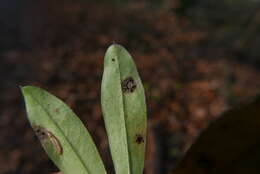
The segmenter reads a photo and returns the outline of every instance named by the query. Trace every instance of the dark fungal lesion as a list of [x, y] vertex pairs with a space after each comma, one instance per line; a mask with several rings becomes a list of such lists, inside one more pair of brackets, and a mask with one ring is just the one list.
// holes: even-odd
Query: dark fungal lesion
[[62, 155], [63, 151], [63, 149], [61, 145], [61, 144], [56, 136], [52, 133], [46, 129], [42, 127], [37, 125], [34, 125], [32, 126], [34, 130], [36, 135], [42, 143], [43, 142], [46, 140], [49, 140], [54, 147], [56, 151], [59, 155]]
[[115, 58], [110, 59], [113, 61], [111, 62], [115, 62]]
[[35, 125], [33, 126], [32, 126], [34, 130], [36, 135], [40, 140], [44, 140], [48, 138], [47, 132], [44, 128], [40, 126]]
[[125, 93], [133, 93], [135, 90], [137, 86], [135, 80], [131, 77], [127, 77], [127, 78], [123, 80], [121, 84], [122, 88], [122, 91]]
[[135, 142], [138, 144], [140, 144], [144, 143], [144, 139], [143, 135], [139, 134], [136, 134], [135, 138]]

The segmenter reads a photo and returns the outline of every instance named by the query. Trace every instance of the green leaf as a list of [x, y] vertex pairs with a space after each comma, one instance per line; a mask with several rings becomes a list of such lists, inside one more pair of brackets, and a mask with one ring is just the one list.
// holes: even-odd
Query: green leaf
[[178, 166], [173, 172], [173, 174], [239, 174], [260, 174], [260, 165], [259, 167], [260, 156], [260, 97], [257, 99], [245, 105], [241, 105], [223, 114], [220, 118], [215, 121], [204, 131], [201, 134], [195, 143], [191, 147], [183, 159]]
[[94, 143], [90, 135], [80, 120], [69, 107], [60, 100], [42, 89], [31, 86], [26, 86], [21, 88], [25, 100], [28, 118], [40, 141], [43, 147], [51, 159], [64, 174], [106, 174], [104, 166]]
[[143, 174], [146, 137], [146, 107], [144, 89], [133, 60], [128, 52], [121, 45], [114, 44], [109, 47], [106, 53], [104, 63], [104, 70], [101, 89], [101, 97], [102, 109], [106, 128], [108, 135], [110, 148], [115, 168], [116, 174]]

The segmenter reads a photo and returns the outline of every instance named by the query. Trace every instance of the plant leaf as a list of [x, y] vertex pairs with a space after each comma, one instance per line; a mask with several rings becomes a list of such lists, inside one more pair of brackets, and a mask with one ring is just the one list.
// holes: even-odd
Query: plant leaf
[[51, 159], [64, 174], [106, 174], [106, 172], [102, 161], [94, 143], [90, 135], [80, 120], [68, 106], [59, 99], [40, 88], [31, 86], [26, 86], [21, 88], [25, 100], [28, 118], [40, 141], [43, 147]]
[[178, 166], [172, 173], [176, 174], [228, 174], [232, 173], [239, 174], [260, 174], [260, 165], [259, 167], [260, 156], [260, 96], [256, 100], [248, 104], [240, 106], [225, 113], [218, 119], [211, 124], [206, 130], [202, 132], [200, 136], [197, 140], [191, 147], [183, 159]]
[[144, 158], [146, 138], [146, 107], [144, 90], [135, 65], [130, 55], [121, 45], [114, 44], [109, 47], [106, 53], [104, 63], [104, 70], [101, 89], [101, 97], [102, 109], [106, 128], [108, 135], [110, 148], [115, 168], [116, 174], [142, 174], [144, 166]]

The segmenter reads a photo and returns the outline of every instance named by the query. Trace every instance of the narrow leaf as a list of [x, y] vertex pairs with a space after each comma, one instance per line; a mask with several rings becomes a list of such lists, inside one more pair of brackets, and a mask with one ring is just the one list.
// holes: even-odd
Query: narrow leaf
[[104, 70], [101, 89], [101, 100], [106, 129], [108, 134], [110, 148], [115, 168], [116, 174], [143, 174], [146, 137], [146, 107], [144, 89], [133, 60], [128, 52], [121, 45], [114, 44], [108, 48], [105, 56], [104, 65]]
[[173, 172], [173, 174], [234, 174], [260, 174], [260, 168], [259, 166], [260, 156], [260, 96], [256, 100], [248, 104], [239, 106], [223, 114], [220, 118], [215, 121], [204, 131], [201, 134], [195, 143], [191, 147], [183, 159], [178, 166]]
[[22, 87], [22, 91], [25, 100], [28, 118], [36, 134], [40, 140], [43, 147], [51, 159], [64, 174], [106, 174], [104, 166], [94, 143], [90, 135], [80, 120], [69, 107], [60, 100], [42, 89], [31, 86]]

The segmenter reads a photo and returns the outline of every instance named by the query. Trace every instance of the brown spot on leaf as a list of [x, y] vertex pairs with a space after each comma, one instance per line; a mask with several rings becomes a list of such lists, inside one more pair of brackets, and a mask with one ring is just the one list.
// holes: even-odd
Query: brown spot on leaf
[[52, 133], [48, 131], [48, 135], [50, 140], [54, 146], [57, 152], [61, 155], [63, 153], [63, 149], [60, 142], [57, 137], [52, 134]]
[[133, 90], [135, 90], [137, 86], [133, 78], [131, 77], [130, 77], [126, 78], [126, 79], [122, 81], [121, 85], [122, 87], [122, 91], [125, 93], [129, 93], [129, 92], [131, 93], [135, 91]]
[[137, 134], [135, 138], [135, 142], [138, 144], [144, 143], [144, 138], [141, 134]]
[[60, 112], [59, 108], [56, 108], [54, 111], [54, 112], [59, 113]]
[[41, 141], [47, 139], [48, 137], [46, 133], [46, 131], [43, 127], [39, 126], [33, 126], [34, 132], [35, 130], [36, 135]]
[[40, 140], [41, 141], [50, 140], [55, 149], [56, 149], [57, 153], [61, 155], [63, 152], [62, 146], [61, 145], [58, 139], [54, 134], [42, 127], [37, 125], [34, 125], [32, 126], [37, 136]]
[[115, 58], [112, 58], [112, 61], [115, 62]]

